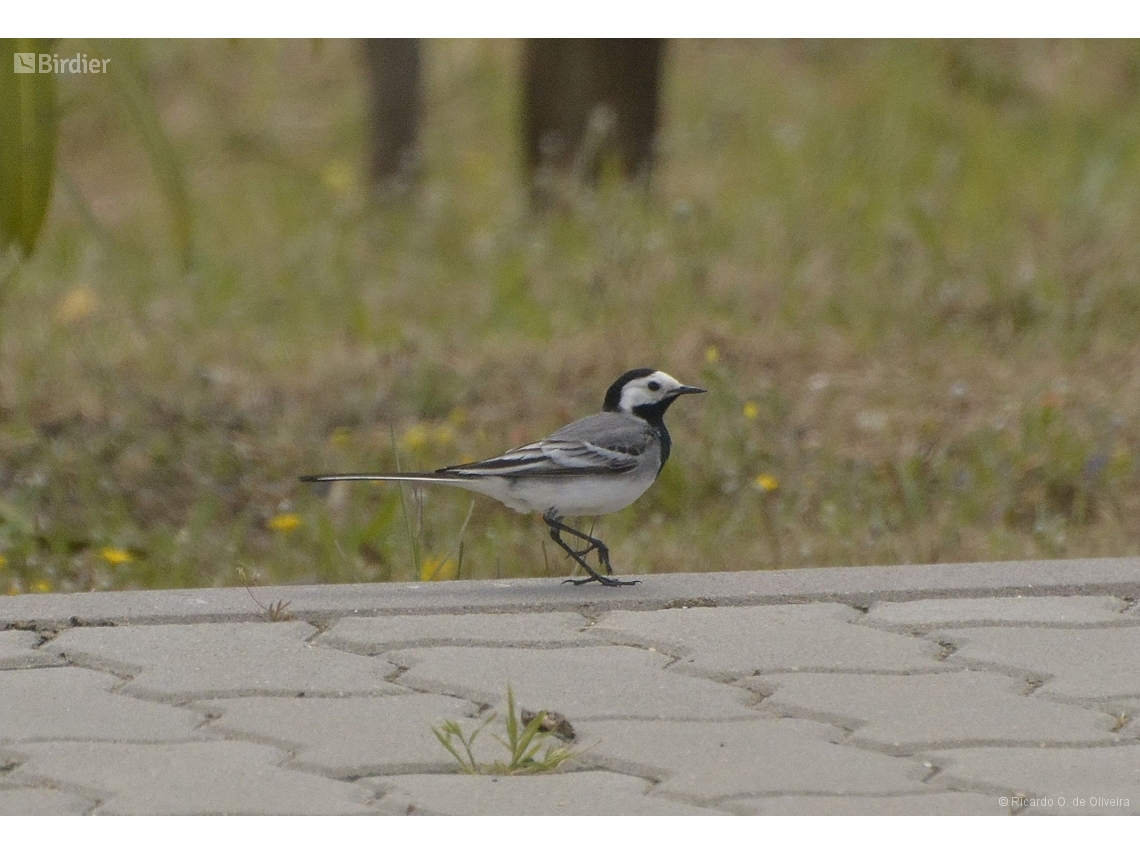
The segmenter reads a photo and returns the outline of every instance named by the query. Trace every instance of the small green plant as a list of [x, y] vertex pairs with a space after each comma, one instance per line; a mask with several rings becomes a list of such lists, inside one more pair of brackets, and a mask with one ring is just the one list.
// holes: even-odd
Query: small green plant
[[[516, 709], [512, 689], [508, 685], [507, 692], [508, 709], [505, 724], [506, 740], [496, 735], [495, 739], [511, 753], [508, 762], [479, 763], [474, 756], [473, 745], [479, 734], [498, 717], [494, 712], [485, 718], [469, 735], [465, 735], [459, 723], [448, 719], [440, 726], [431, 728], [442, 746], [458, 761], [460, 771], [467, 774], [508, 775], [550, 772], [579, 753], [565, 746], [546, 745], [550, 732], [543, 729], [548, 719], [548, 712], [543, 710], [528, 719], [525, 712], [520, 715]], [[547, 748], [540, 759], [538, 754], [545, 744]]]
[[291, 601], [279, 600], [268, 605], [264, 604], [253, 594], [252, 587], [258, 583], [261, 575], [255, 573], [252, 579], [248, 578], [244, 568], [238, 567], [237, 574], [248, 594], [257, 606], [262, 609], [268, 619], [272, 622], [279, 622], [295, 620], [295, 616], [290, 610]]

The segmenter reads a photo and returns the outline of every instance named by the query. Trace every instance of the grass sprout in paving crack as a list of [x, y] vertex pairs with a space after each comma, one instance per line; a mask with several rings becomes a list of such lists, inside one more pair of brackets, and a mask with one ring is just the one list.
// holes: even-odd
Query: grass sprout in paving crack
[[[481, 732], [496, 720], [497, 714], [493, 713], [476, 726], [469, 735], [465, 735], [459, 723], [449, 719], [439, 726], [433, 726], [433, 732], [442, 745], [457, 761], [460, 771], [467, 774], [504, 775], [533, 774], [553, 771], [580, 752], [566, 747], [546, 744], [551, 734], [564, 732], [560, 727], [547, 729], [552, 715], [543, 710], [528, 719], [525, 710], [521, 716], [516, 709], [512, 690], [508, 685], [507, 692], [508, 711], [505, 722], [506, 740], [496, 735], [495, 739], [510, 752], [510, 760], [482, 763], [476, 760], [473, 748], [475, 741]], [[540, 758], [538, 753], [545, 745], [545, 751]], [[566, 724], [561, 716], [556, 718]]]
[[272, 622], [280, 622], [294, 620], [295, 616], [289, 609], [291, 602], [282, 599], [268, 605], [263, 604], [252, 592], [252, 586], [258, 583], [260, 575], [256, 573], [252, 579], [248, 579], [243, 568], [239, 567], [236, 572], [238, 576], [250, 597], [258, 607], [262, 609], [268, 619]]

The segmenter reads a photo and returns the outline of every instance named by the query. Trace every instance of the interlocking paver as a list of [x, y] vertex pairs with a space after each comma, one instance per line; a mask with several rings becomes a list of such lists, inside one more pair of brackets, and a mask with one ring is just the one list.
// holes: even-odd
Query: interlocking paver
[[[684, 813], [1140, 813], [1140, 607], [1140, 560], [1105, 560], [654, 576], [626, 589], [570, 588], [545, 580], [301, 587], [264, 592], [269, 600], [289, 599], [299, 620], [272, 624], [237, 590], [0, 597], [0, 812], [123, 813]], [[430, 728], [451, 718], [468, 734], [486, 718], [485, 702], [502, 715], [508, 685], [521, 707], [562, 712], [576, 731], [577, 757], [553, 774], [517, 778], [460, 775]], [[503, 718], [489, 725], [475, 747], [477, 761], [503, 760]]]
[[177, 701], [208, 697], [260, 694], [398, 693], [404, 691], [385, 680], [395, 670], [381, 658], [361, 656], [309, 644], [317, 629], [301, 621], [81, 628], [66, 631], [44, 647], [63, 654], [81, 665], [134, 675], [124, 692]]
[[52, 789], [25, 787], [6, 788], [0, 786], [0, 816], [39, 816], [80, 815], [91, 811], [95, 806], [95, 801], [72, 795]]
[[115, 676], [73, 667], [54, 667], [23, 671], [0, 671], [0, 741], [68, 739], [117, 739], [137, 741], [151, 741], [190, 738], [203, 717], [190, 711], [110, 692], [122, 681]]
[[21, 630], [0, 631], [0, 669], [29, 668], [65, 664], [59, 657], [34, 648], [39, 639], [35, 632]]
[[862, 613], [842, 604], [820, 603], [800, 605], [672, 609], [649, 612], [616, 611], [605, 614], [589, 632], [616, 640], [643, 644], [682, 657], [675, 668], [720, 676], [739, 676], [768, 671], [827, 670], [851, 670], [867, 672], [902, 672], [946, 670], [946, 666], [937, 659], [939, 648], [930, 642], [850, 623]]
[[1110, 747], [1066, 748], [999, 747], [954, 749], [929, 755], [942, 769], [938, 779], [1003, 790], [1012, 798], [1030, 799], [1037, 803], [1023, 801], [1018, 806], [1026, 812], [1062, 814], [1134, 814], [1140, 811], [1140, 744]]
[[1011, 813], [1009, 808], [1000, 806], [998, 796], [946, 791], [912, 794], [875, 796], [786, 796], [733, 800], [720, 806], [735, 813], [762, 815], [859, 815], [878, 816], [923, 815], [930, 816], [1007, 815]]
[[26, 743], [17, 748], [27, 758], [17, 771], [24, 780], [46, 780], [89, 792], [102, 801], [95, 813], [104, 814], [333, 814], [370, 812], [365, 804], [371, 793], [356, 785], [277, 767], [286, 759], [285, 751], [265, 746], [230, 741], [163, 744], [142, 744], [71, 742]]
[[558, 712], [571, 719], [624, 716], [640, 718], [705, 719], [743, 718], [753, 714], [748, 707], [754, 697], [746, 690], [664, 670], [670, 659], [662, 654], [628, 647], [613, 646], [548, 650], [534, 649], [453, 647], [404, 650], [388, 654], [393, 661], [409, 669], [398, 681], [424, 691], [441, 691], [500, 706], [509, 684], [519, 705]]
[[[410, 693], [406, 695], [356, 698], [302, 698], [252, 697], [203, 702], [202, 708], [222, 712], [209, 731], [298, 746], [295, 764], [307, 768], [317, 767], [333, 776], [341, 778], [431, 770], [450, 771], [457, 765], [432, 733], [432, 727], [445, 719], [459, 720], [468, 732], [477, 725], [468, 718], [477, 714], [476, 705], [454, 698]], [[497, 745], [488, 735], [481, 742]]]
[[358, 653], [370, 655], [402, 647], [463, 645], [467, 644], [548, 647], [605, 643], [579, 632], [588, 622], [583, 616], [572, 612], [545, 613], [433, 615], [405, 615], [364, 618], [352, 617], [339, 620], [320, 639], [319, 643]]
[[806, 712], [810, 717], [824, 717], [854, 731], [854, 740], [862, 744], [873, 743], [888, 749], [914, 750], [918, 747], [990, 742], [1019, 743], [1113, 742], [1121, 738], [1110, 731], [1116, 720], [1106, 714], [1021, 694], [1028, 688], [1025, 680], [992, 673], [965, 671], [948, 673], [897, 675], [811, 673], [774, 675], [746, 680], [744, 684], [759, 690], [779, 686], [760, 709], [773, 705], [793, 714]]
[[1140, 615], [1123, 613], [1129, 604], [1120, 597], [1022, 597], [951, 599], [929, 599], [904, 602], [882, 602], [872, 605], [860, 624], [875, 626], [907, 628], [997, 625], [1055, 624], [1073, 625], [1139, 623]]
[[789, 719], [756, 719], [730, 722], [623, 721], [592, 721], [580, 727], [578, 743], [590, 747], [581, 756], [582, 762], [594, 762], [616, 771], [660, 779], [658, 793], [710, 804], [721, 799], [788, 794], [863, 795], [912, 791], [929, 771], [921, 762], [835, 744], [843, 735], [839, 729], [822, 723]]
[[1140, 697], [1140, 625], [1127, 627], [1079, 628], [992, 627], [939, 631], [938, 637], [947, 639], [959, 648], [947, 661], [958, 664], [978, 662], [1043, 676], [1048, 678], [1038, 693], [1069, 698], [1095, 698]]
[[692, 806], [680, 801], [647, 795], [650, 783], [636, 777], [605, 771], [581, 771], [565, 773], [518, 776], [452, 775], [409, 775], [364, 779], [358, 783], [372, 786], [384, 794], [382, 802], [402, 811], [457, 815], [692, 815], [719, 813], [712, 810]]

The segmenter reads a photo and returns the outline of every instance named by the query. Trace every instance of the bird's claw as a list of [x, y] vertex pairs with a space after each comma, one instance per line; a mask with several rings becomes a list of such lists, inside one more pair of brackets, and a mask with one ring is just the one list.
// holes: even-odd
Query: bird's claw
[[571, 584], [578, 586], [596, 581], [608, 587], [630, 586], [640, 584], [641, 580], [623, 580], [610, 577], [599, 577], [595, 578], [592, 577], [580, 579], [569, 579], [563, 580], [562, 584]]

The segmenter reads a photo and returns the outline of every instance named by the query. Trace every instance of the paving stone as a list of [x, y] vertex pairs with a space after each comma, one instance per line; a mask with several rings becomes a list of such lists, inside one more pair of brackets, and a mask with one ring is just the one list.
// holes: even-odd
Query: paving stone
[[46, 788], [18, 787], [10, 788], [0, 787], [0, 816], [41, 816], [82, 815], [92, 810], [95, 806], [95, 801], [68, 794], [57, 790]]
[[[1140, 812], [1140, 744], [1111, 747], [1063, 748], [999, 747], [969, 748], [940, 751], [928, 756], [943, 769], [937, 777], [939, 781], [962, 782], [974, 788], [987, 787], [1004, 791], [1011, 796], [1047, 801], [1043, 803], [1022, 802], [1018, 805], [1024, 812], [1055, 814], [1135, 814]], [[1107, 800], [1119, 800], [1114, 804]]]
[[371, 655], [390, 649], [422, 646], [511, 645], [534, 647], [549, 647], [605, 643], [598, 639], [585, 636], [579, 631], [589, 623], [583, 616], [572, 612], [545, 613], [433, 615], [400, 615], [365, 618], [352, 617], [339, 620], [320, 639], [319, 643], [356, 653]]
[[695, 807], [675, 800], [646, 795], [651, 783], [639, 778], [605, 771], [582, 771], [521, 776], [452, 775], [409, 775], [369, 778], [358, 783], [374, 787], [385, 795], [380, 802], [407, 812], [452, 815], [710, 815], [718, 811]]
[[30, 668], [66, 664], [58, 657], [33, 647], [39, 642], [38, 634], [30, 631], [10, 630], [0, 632], [0, 670], [9, 669]]
[[909, 815], [933, 816], [1010, 815], [1010, 808], [1000, 806], [998, 796], [945, 791], [939, 792], [876, 796], [787, 796], [734, 800], [719, 806], [736, 813], [755, 815], [842, 815], [891, 816]]
[[578, 743], [590, 747], [578, 758], [584, 763], [599, 764], [617, 771], [661, 780], [655, 793], [712, 805], [716, 800], [789, 794], [864, 795], [912, 791], [929, 771], [921, 762], [832, 743], [843, 737], [842, 731], [822, 723], [790, 719], [753, 719], [741, 721], [719, 722], [635, 721], [619, 720], [587, 722], [579, 730]]
[[177, 701], [200, 698], [260, 694], [307, 694], [311, 695], [400, 693], [405, 691], [384, 680], [395, 671], [384, 659], [360, 656], [309, 644], [309, 640], [318, 630], [304, 622], [276, 622], [77, 628], [64, 632], [44, 648], [61, 653], [79, 664], [134, 676], [124, 692]]
[[[295, 764], [306, 769], [317, 768], [337, 778], [419, 771], [452, 771], [456, 764], [432, 733], [432, 727], [447, 719], [460, 721], [466, 732], [476, 727], [476, 705], [450, 697], [410, 693], [406, 695], [356, 698], [281, 698], [251, 697], [204, 702], [198, 707], [222, 712], [209, 731], [275, 742], [298, 748]], [[498, 745], [488, 733], [476, 744], [477, 751]]]
[[779, 686], [760, 709], [774, 705], [786, 712], [826, 718], [854, 731], [854, 741], [910, 751], [922, 746], [979, 743], [1114, 742], [1121, 738], [1110, 730], [1116, 723], [1113, 716], [1022, 694], [1028, 687], [1025, 680], [976, 670], [935, 674], [887, 675], [814, 673], [773, 675], [745, 680], [744, 684], [761, 692], [766, 687]]
[[27, 758], [18, 771], [24, 779], [40, 779], [83, 790], [102, 800], [96, 814], [337, 814], [370, 812], [365, 803], [371, 794], [364, 787], [277, 767], [287, 758], [286, 752], [266, 746], [230, 741], [166, 744], [140, 744], [69, 742], [26, 743], [17, 748]]
[[0, 741], [68, 739], [119, 739], [136, 741], [189, 739], [204, 717], [191, 711], [111, 692], [122, 681], [115, 676], [72, 667], [0, 671]]
[[[548, 578], [412, 583], [378, 583], [261, 587], [257, 592], [262, 601], [290, 600], [292, 612], [301, 617], [335, 618], [348, 615], [544, 611], [588, 608], [597, 610], [668, 609], [684, 602], [703, 601], [732, 607], [758, 604], [848, 601], [868, 606], [875, 601], [955, 596], [966, 597], [1029, 595], [1105, 595], [1134, 597], [1140, 594], [1140, 559], [1128, 558], [1044, 560], [897, 566], [655, 574], [642, 576], [643, 584], [615, 590], [596, 585], [564, 586]], [[253, 620], [263, 616], [244, 589], [236, 588], [0, 596], [0, 627], [26, 621], [65, 627], [76, 619], [89, 625], [101, 620], [135, 624], [228, 619]]]
[[1140, 614], [1122, 614], [1128, 603], [1122, 599], [1111, 597], [1050, 597], [1023, 596], [959, 599], [930, 599], [905, 602], [880, 602], [872, 605], [867, 615], [859, 622], [865, 625], [901, 628], [944, 627], [995, 625], [1062, 624], [1074, 625], [1140, 623]]
[[[1140, 595], [1140, 561], [1107, 560], [646, 576], [638, 587], [561, 586], [550, 580], [301, 587], [258, 591], [333, 630], [319, 635], [311, 625], [263, 621], [242, 589], [0, 597], [0, 677], [14, 681], [0, 686], [0, 808], [28, 800], [66, 812], [405, 812], [410, 805], [425, 811], [514, 813], [684, 811], [904, 813], [1002, 812], [1001, 794], [1053, 797], [1054, 805], [1013, 805], [1014, 812], [1140, 812], [1140, 795], [1119, 791], [1140, 781], [1140, 607], [1114, 611]], [[474, 726], [477, 719], [428, 715], [438, 702], [469, 713], [462, 700], [421, 699], [409, 685], [502, 705], [508, 682], [521, 705], [567, 713], [586, 752], [556, 775], [493, 781], [429, 773], [452, 762], [439, 745], [437, 767], [382, 765], [427, 757], [431, 723], [446, 717]], [[1120, 744], [1065, 745], [1012, 744], [1061, 732], [1069, 714], [1070, 736], [1095, 732]], [[41, 648], [27, 625], [61, 629], [59, 638]], [[1050, 678], [1027, 697], [1016, 688], [1031, 674]], [[777, 689], [768, 701], [731, 680]], [[495, 723], [478, 743], [493, 760]], [[45, 672], [70, 673], [63, 696]], [[399, 719], [387, 727], [368, 716], [379, 708]], [[601, 625], [583, 630], [577, 613], [588, 609]], [[331, 777], [372, 774], [368, 788]], [[1003, 733], [1001, 745], [978, 744], [977, 734]], [[215, 723], [192, 727], [211, 708], [222, 715]], [[933, 642], [943, 637], [961, 646], [952, 656]], [[986, 674], [970, 684], [953, 675], [972, 669]], [[775, 718], [780, 698], [799, 718]], [[145, 702], [148, 697], [192, 704], [182, 708]], [[1120, 729], [1115, 735], [1103, 728], [1105, 713]], [[1128, 798], [1128, 807], [1088, 801]], [[857, 728], [853, 734], [813, 717]], [[866, 615], [842, 603], [873, 607]]]
[[945, 631], [937, 634], [959, 648], [947, 661], [954, 663], [976, 662], [990, 664], [1048, 677], [1037, 694], [1070, 698], [1108, 698], [1140, 696], [1140, 624], [1139, 626], [1071, 629], [995, 627]]
[[400, 682], [423, 691], [441, 691], [501, 707], [509, 684], [520, 707], [556, 711], [574, 721], [582, 718], [627, 716], [640, 718], [701, 719], [743, 718], [754, 714], [747, 706], [755, 700], [747, 690], [664, 670], [670, 659], [662, 654], [628, 647], [611, 646], [546, 650], [534, 649], [451, 647], [395, 651], [387, 655], [393, 661], [409, 670], [400, 677]]
[[850, 670], [866, 672], [902, 672], [947, 670], [937, 658], [940, 649], [932, 642], [849, 623], [862, 614], [857, 610], [834, 602], [802, 605], [671, 609], [649, 612], [609, 612], [587, 631], [613, 640], [643, 644], [682, 658], [675, 668], [725, 678], [770, 671], [827, 670]]

